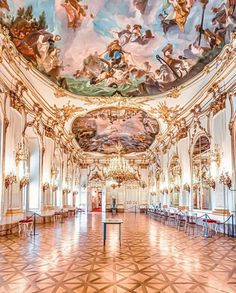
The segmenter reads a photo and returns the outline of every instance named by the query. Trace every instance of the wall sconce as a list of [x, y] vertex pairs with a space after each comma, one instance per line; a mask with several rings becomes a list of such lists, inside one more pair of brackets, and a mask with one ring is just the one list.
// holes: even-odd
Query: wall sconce
[[168, 194], [168, 190], [169, 189], [165, 188], [163, 190], [164, 193]]
[[67, 195], [71, 192], [70, 189], [66, 188], [64, 188], [62, 192], [63, 192], [63, 195]]
[[58, 190], [58, 186], [54, 184], [53, 186], [52, 184], [52, 192], [54, 192]]
[[140, 183], [140, 187], [143, 189], [144, 189], [148, 186], [147, 185], [145, 181], [141, 181]]
[[50, 188], [50, 184], [46, 182], [46, 183], [43, 184], [42, 188], [43, 192], [45, 192]]
[[178, 192], [176, 193], [180, 192], [180, 186], [179, 185], [175, 185], [174, 188], [174, 192]]
[[15, 175], [11, 172], [10, 174], [5, 177], [5, 188], [8, 189], [10, 185], [11, 185], [17, 182], [17, 178], [16, 175]]
[[187, 183], [186, 182], [183, 186], [183, 190], [189, 193], [190, 191], [190, 185]]
[[51, 177], [54, 178], [57, 176], [58, 172], [57, 168], [56, 168], [54, 164], [51, 169]]
[[19, 182], [20, 186], [20, 190], [24, 188], [25, 186], [29, 185], [30, 181], [29, 176], [27, 175], [25, 176], [20, 179], [20, 184]]
[[118, 184], [113, 184], [115, 183], [111, 184], [111, 186], [113, 190], [117, 188], [118, 186]]
[[212, 177], [208, 177], [210, 178], [207, 178], [207, 183], [209, 186], [210, 187], [211, 187], [214, 191], [216, 186], [216, 182]]
[[229, 172], [224, 172], [226, 173], [222, 173], [220, 176], [220, 183], [226, 186], [230, 189], [232, 184], [232, 181], [228, 173]]

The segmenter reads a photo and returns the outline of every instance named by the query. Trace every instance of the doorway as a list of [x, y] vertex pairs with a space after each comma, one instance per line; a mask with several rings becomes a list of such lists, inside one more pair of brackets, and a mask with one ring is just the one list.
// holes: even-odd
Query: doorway
[[92, 191], [92, 212], [102, 212], [102, 191], [98, 188], [93, 188]]

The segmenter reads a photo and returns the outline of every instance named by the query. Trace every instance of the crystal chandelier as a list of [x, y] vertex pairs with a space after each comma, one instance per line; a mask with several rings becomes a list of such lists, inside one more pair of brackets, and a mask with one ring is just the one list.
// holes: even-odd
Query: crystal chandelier
[[138, 181], [140, 178], [139, 173], [134, 168], [130, 166], [128, 162], [125, 158], [121, 156], [122, 145], [120, 144], [116, 147], [118, 155], [110, 160], [109, 167], [105, 168], [104, 173], [106, 177], [106, 179], [111, 179], [115, 180], [118, 184], [119, 187], [122, 183], [127, 182]]

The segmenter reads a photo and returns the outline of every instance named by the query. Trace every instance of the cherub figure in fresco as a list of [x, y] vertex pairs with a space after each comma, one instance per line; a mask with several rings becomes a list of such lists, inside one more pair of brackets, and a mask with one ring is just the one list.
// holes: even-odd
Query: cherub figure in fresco
[[74, 29], [78, 28], [81, 24], [83, 20], [83, 19], [86, 15], [86, 11], [88, 8], [88, 6], [86, 5], [82, 5], [80, 4], [80, 0], [64, 0], [66, 1], [62, 4], [60, 4], [64, 7], [67, 14], [68, 24], [68, 28], [72, 28]]
[[143, 26], [136, 24], [133, 26], [132, 34], [130, 40], [130, 42], [136, 42], [140, 44], [140, 45], [144, 45], [147, 44], [150, 40], [154, 38], [154, 36], [152, 34], [151, 30], [146, 30], [144, 35], [141, 30]]
[[127, 28], [119, 32], [114, 32], [118, 35], [121, 46], [123, 46], [130, 42], [136, 42], [140, 44], [140, 45], [144, 45], [148, 43], [150, 40], [154, 38], [154, 37], [152, 34], [151, 30], [146, 30], [144, 34], [142, 32], [142, 26], [138, 24], [134, 24], [132, 30], [130, 25], [128, 25], [125, 27]]
[[136, 25], [133, 25], [132, 34], [131, 32], [131, 37], [130, 41], [133, 42], [139, 42], [140, 39], [141, 41], [142, 37], [142, 31], [141, 33], [142, 26], [138, 24], [134, 24]]
[[128, 24], [125, 29], [122, 30], [118, 32], [116, 31], [113, 32], [116, 33], [119, 39], [121, 46], [123, 46], [127, 44], [130, 40], [132, 34], [131, 30], [131, 26]]
[[167, 4], [166, 2], [166, 7], [169, 7], [170, 3], [172, 5], [172, 9], [170, 9], [168, 14], [167, 15], [161, 14], [159, 16], [161, 19], [163, 28], [165, 33], [168, 31], [169, 27], [170, 27], [174, 24], [176, 24], [179, 28], [181, 32], [184, 32], [185, 25], [190, 12], [191, 8], [195, 2], [195, 0], [168, 0]]

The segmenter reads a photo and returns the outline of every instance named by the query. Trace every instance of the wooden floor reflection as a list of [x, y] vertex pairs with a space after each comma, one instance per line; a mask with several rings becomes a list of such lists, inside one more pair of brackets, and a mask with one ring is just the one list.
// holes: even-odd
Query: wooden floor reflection
[[119, 246], [117, 225], [109, 225], [107, 233], [107, 242], [105, 248], [103, 247], [101, 213], [94, 213], [87, 215], [81, 214], [74, 218], [70, 218], [64, 223], [58, 223], [46, 224], [38, 229], [39, 235], [34, 238], [29, 236], [20, 238], [16, 236], [0, 237], [0, 293], [57, 292], [98, 292], [115, 293], [134, 292], [193, 293], [216, 293], [223, 292], [236, 293], [236, 240], [225, 237], [216, 237], [205, 239], [200, 236], [190, 237], [183, 232], [156, 222], [143, 214], [130, 214], [118, 215], [125, 219], [122, 228], [122, 246]]

